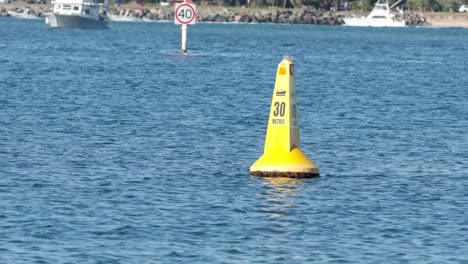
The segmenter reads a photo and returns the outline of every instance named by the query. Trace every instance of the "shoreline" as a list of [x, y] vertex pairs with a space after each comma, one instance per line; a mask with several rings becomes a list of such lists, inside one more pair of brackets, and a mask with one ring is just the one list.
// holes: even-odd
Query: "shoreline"
[[[255, 17], [267, 16], [265, 14], [273, 12], [297, 14], [303, 12], [310, 12], [305, 9], [261, 8], [245, 8], [231, 7], [205, 6], [197, 5], [198, 16], [197, 21], [202, 22], [222, 22], [247, 23], [256, 22], [260, 23], [305, 24], [342, 25], [342, 18], [353, 13], [366, 16], [368, 12], [339, 12], [317, 11], [310, 11], [313, 13], [317, 12], [318, 15], [314, 14], [314, 18], [308, 21], [302, 21], [286, 18], [282, 20], [272, 21], [264, 21], [260, 18], [259, 21], [255, 21]], [[454, 13], [442, 12], [438, 13], [432, 12], [420, 12], [428, 24], [420, 26], [432, 28], [468, 28], [468, 13]], [[145, 8], [137, 7], [131, 4], [127, 4], [119, 7], [109, 7], [110, 14], [124, 10], [131, 10], [140, 15], [146, 11], [146, 14], [151, 13], [154, 20], [172, 20], [173, 6], [165, 7], [160, 7], [156, 5], [149, 5]], [[50, 4], [30, 4], [21, 1], [8, 4], [0, 4], [0, 9], [12, 11], [18, 8], [23, 9], [28, 7], [38, 11], [51, 10], [53, 6]], [[227, 20], [221, 16], [228, 13], [232, 18]], [[218, 21], [211, 18], [214, 16], [220, 19]], [[250, 18], [254, 16], [254, 21]], [[411, 26], [418, 26], [420, 25], [408, 25]]]

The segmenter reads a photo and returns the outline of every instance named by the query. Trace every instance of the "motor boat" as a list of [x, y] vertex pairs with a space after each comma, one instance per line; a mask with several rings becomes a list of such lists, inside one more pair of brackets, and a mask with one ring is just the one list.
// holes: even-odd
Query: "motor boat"
[[56, 0], [51, 3], [54, 4], [53, 12], [48, 15], [46, 22], [53, 28], [72, 28], [95, 29], [107, 29], [107, 21], [102, 17], [100, 15], [99, 11], [101, 7], [104, 8], [104, 5], [98, 3], [93, 0]]
[[[405, 27], [406, 23], [402, 15], [398, 16], [392, 12], [387, 0], [378, 0], [375, 4], [373, 9], [367, 17], [347, 17], [343, 18], [344, 26], [349, 26], [372, 27]], [[392, 7], [396, 5], [394, 4]]]

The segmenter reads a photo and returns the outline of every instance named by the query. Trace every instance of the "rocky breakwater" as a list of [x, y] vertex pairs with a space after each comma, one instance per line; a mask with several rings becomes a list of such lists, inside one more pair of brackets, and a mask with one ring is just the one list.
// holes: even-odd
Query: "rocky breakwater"
[[[330, 12], [322, 12], [311, 9], [287, 10], [278, 10], [274, 9], [270, 10], [241, 9], [231, 10], [226, 8], [220, 9], [199, 8], [197, 11], [197, 21], [200, 22], [237, 23], [273, 23], [296, 24], [340, 25], [343, 24], [343, 16]], [[124, 16], [130, 13], [134, 16], [141, 19], [156, 20], [174, 20], [173, 8], [148, 9], [130, 10], [114, 9], [109, 10], [110, 14]]]
[[270, 10], [260, 10], [242, 9], [234, 11], [232, 10], [226, 9], [218, 11], [213, 11], [208, 9], [198, 12], [198, 21], [207, 22], [224, 22], [247, 23], [272, 23], [295, 24], [306, 24], [329, 25], [339, 25], [343, 24], [343, 16], [330, 12], [323, 12], [311, 9], [287, 10], [278, 10], [274, 9]]
[[[336, 25], [340, 25], [344, 24], [343, 17], [343, 13], [339, 13], [324, 11], [319, 11], [311, 8], [301, 9], [256, 9], [238, 8], [234, 9], [222, 8], [197, 8], [197, 22], [204, 22], [233, 23], [271, 23], [294, 24]], [[113, 8], [108, 11], [110, 14], [128, 17], [135, 17], [136, 19], [157, 20], [174, 20], [173, 8], [168, 7], [163, 8], [147, 9], [121, 9]], [[425, 26], [429, 25], [423, 14], [415, 12], [405, 12], [405, 14], [397, 13], [395, 19], [400, 20], [405, 20], [408, 26]]]
[[398, 20], [405, 20], [407, 26], [426, 26], [430, 25], [427, 21], [423, 14], [416, 12], [411, 11], [407, 11], [402, 14], [400, 13], [395, 13], [395, 18]]

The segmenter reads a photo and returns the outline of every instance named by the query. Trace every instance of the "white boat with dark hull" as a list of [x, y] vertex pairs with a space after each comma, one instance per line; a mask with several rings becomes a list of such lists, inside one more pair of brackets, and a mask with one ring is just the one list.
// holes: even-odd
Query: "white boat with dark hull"
[[400, 2], [400, 0], [391, 7], [389, 7], [387, 0], [378, 0], [375, 4], [374, 8], [367, 17], [347, 17], [343, 18], [344, 26], [349, 26], [372, 27], [405, 27], [406, 23], [402, 16], [399, 17], [390, 11], [394, 6]]
[[91, 0], [53, 0], [54, 7], [53, 12], [47, 17], [46, 21], [52, 28], [71, 28], [94, 29], [107, 29], [107, 21], [100, 17], [99, 9], [104, 6]]

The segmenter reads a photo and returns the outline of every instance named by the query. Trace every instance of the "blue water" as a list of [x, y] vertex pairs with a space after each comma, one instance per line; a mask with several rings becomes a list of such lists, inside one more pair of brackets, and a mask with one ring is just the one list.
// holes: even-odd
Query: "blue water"
[[[50, 30], [40, 21], [0, 18], [0, 263], [460, 263], [468, 262], [468, 30], [423, 28], [382, 29], [295, 25], [197, 24], [189, 27], [187, 56], [180, 55], [180, 28], [170, 23], [110, 23], [110, 30]], [[249, 167], [262, 153], [277, 64], [285, 54], [291, 55], [295, 62], [302, 149], [321, 169], [321, 177], [305, 180], [266, 179], [249, 176]]]

